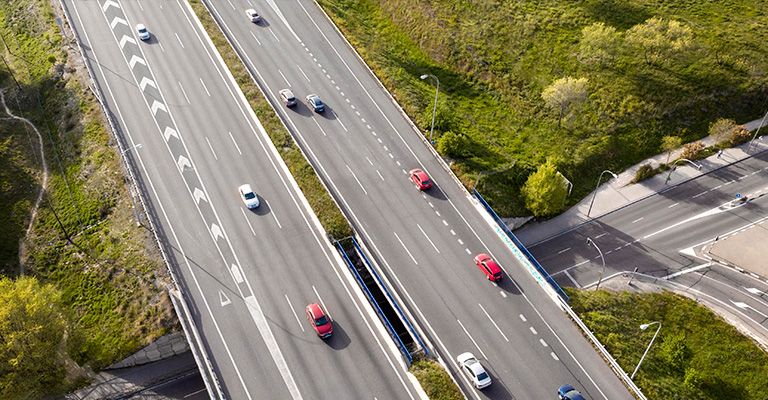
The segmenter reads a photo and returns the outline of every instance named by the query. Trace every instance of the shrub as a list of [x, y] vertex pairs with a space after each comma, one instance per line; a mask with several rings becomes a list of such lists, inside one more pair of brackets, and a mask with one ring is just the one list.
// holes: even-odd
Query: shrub
[[637, 169], [635, 176], [631, 182], [632, 183], [636, 183], [647, 179], [653, 176], [659, 172], [649, 164], [645, 164]]
[[738, 125], [733, 128], [730, 134], [728, 141], [732, 147], [746, 142], [750, 139], [750, 133], [744, 125]]
[[468, 151], [469, 140], [466, 136], [449, 131], [441, 136], [438, 142], [438, 151], [445, 157], [456, 159], [465, 157]]
[[688, 143], [683, 146], [683, 150], [680, 155], [680, 159], [681, 158], [692, 160], [697, 159], [700, 153], [704, 151], [706, 147], [700, 140], [695, 142]]
[[410, 370], [418, 380], [426, 393], [431, 400], [460, 400], [464, 399], [462, 394], [445, 369], [440, 366], [436, 361], [422, 357], [420, 358], [415, 358]]
[[734, 120], [721, 118], [710, 124], [708, 132], [710, 136], [711, 136], [715, 139], [715, 143], [718, 144], [724, 143], [730, 136], [736, 126]]

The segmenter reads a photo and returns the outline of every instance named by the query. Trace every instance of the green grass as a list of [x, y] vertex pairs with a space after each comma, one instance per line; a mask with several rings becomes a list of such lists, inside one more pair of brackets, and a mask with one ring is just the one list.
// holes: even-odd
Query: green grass
[[762, 400], [768, 398], [768, 355], [752, 341], [706, 308], [692, 300], [670, 292], [637, 294], [628, 292], [589, 291], [565, 288], [573, 308], [626, 372], [632, 373], [658, 327], [654, 325], [645, 330], [640, 330], [639, 325], [657, 321], [661, 322], [661, 330], [634, 379], [648, 399], [670, 400], [675, 399], [707, 400], [723, 399]]
[[213, 20], [210, 14], [200, 0], [188, 0], [242, 91], [248, 100], [250, 105], [286, 164], [316, 215], [330, 237], [337, 240], [350, 236], [352, 232], [351, 227], [321, 182], [313, 169], [294, 142], [272, 107], [263, 96], [259, 88], [251, 78], [243, 64]]
[[88, 369], [98, 370], [118, 361], [163, 334], [178, 328], [165, 287], [169, 278], [150, 233], [136, 225], [114, 148], [97, 101], [76, 77], [88, 76], [69, 62], [50, 2], [41, 0], [0, 1], [0, 30], [6, 41], [0, 52], [7, 64], [0, 64], [0, 87], [5, 89], [6, 101], [13, 113], [30, 119], [41, 132], [49, 171], [48, 189], [28, 237], [25, 232], [41, 182], [42, 172], [37, 136], [26, 123], [7, 120], [0, 122], [0, 223], [4, 228], [0, 234], [0, 274], [14, 278], [20, 273], [19, 242], [24, 242], [24, 274], [36, 276], [43, 284], [51, 284], [61, 293], [67, 321], [66, 347], [69, 363], [66, 367], [68, 388], [85, 383], [84, 374]]
[[416, 357], [413, 361], [410, 370], [417, 379], [428, 396], [432, 400], [460, 400], [465, 398], [457, 386], [442, 366], [434, 360], [421, 357]]
[[[423, 132], [430, 129], [434, 88], [432, 80], [419, 80], [421, 74], [432, 73], [440, 79], [440, 96], [434, 135], [439, 139], [446, 131], [461, 134], [469, 140], [464, 153], [456, 158], [452, 168], [469, 188], [479, 175], [515, 161], [515, 166], [490, 178], [481, 177], [478, 188], [502, 216], [528, 215], [518, 191], [528, 174], [548, 158], [556, 160], [559, 169], [575, 186], [568, 204], [573, 204], [590, 192], [599, 173], [606, 169], [618, 172], [660, 151], [661, 137], [674, 134], [688, 141], [706, 136], [709, 123], [723, 116], [742, 123], [762, 116], [766, 106], [768, 60], [763, 56], [768, 50], [768, 20], [761, 1], [717, 2], [702, 0], [667, 2], [648, 0], [586, 0], [565, 2], [552, 0], [518, 2], [442, 0], [318, 0]], [[598, 21], [614, 27], [621, 33], [655, 15], [684, 22], [693, 29], [695, 49], [685, 57], [673, 57], [660, 66], [646, 66], [642, 55], [622, 43], [613, 63], [605, 65], [586, 65], [578, 57], [582, 29]], [[558, 112], [547, 108], [541, 98], [542, 89], [563, 76], [588, 77], [589, 101], [571, 108], [564, 118], [562, 127], [557, 127]]]

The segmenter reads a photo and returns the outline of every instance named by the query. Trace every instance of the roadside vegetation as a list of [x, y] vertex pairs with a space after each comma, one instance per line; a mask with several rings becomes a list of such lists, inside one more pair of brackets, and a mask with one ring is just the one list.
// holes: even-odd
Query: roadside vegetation
[[[78, 53], [68, 48], [57, 25], [51, 2], [40, 0], [0, 1], [0, 33], [4, 41], [0, 50], [0, 86], [10, 113], [0, 106], [0, 226], [0, 367], [0, 398], [39, 398], [59, 394], [87, 383], [94, 372], [116, 362], [178, 326], [165, 288], [170, 280], [149, 231], [137, 225], [130, 203], [114, 143], [105, 127], [103, 115], [95, 98], [88, 88], [88, 79]], [[45, 192], [38, 208], [34, 208], [41, 189]], [[41, 155], [46, 158], [47, 174], [41, 161]], [[10, 115], [30, 119], [31, 124]]]
[[410, 370], [417, 379], [428, 396], [430, 400], [461, 400], [465, 398], [458, 387], [441, 365], [434, 360], [418, 356], [413, 361]]
[[768, 398], [768, 355], [750, 339], [739, 332], [708, 309], [692, 300], [670, 292], [636, 294], [629, 292], [590, 291], [571, 288], [564, 288], [570, 299], [570, 304], [580, 317], [627, 373], [632, 374], [658, 327], [657, 323], [642, 331], [640, 325], [658, 321], [662, 324], [658, 335], [633, 380], [650, 400], [686, 399], [691, 400], [762, 400]]
[[435, 79], [419, 79], [424, 74], [433, 74], [441, 81], [434, 132], [438, 151], [452, 161], [451, 168], [468, 188], [476, 187], [501, 216], [552, 216], [563, 209], [550, 195], [556, 207], [543, 207], [521, 190], [538, 167], [548, 162], [574, 185], [565, 205], [573, 205], [590, 192], [603, 169], [618, 173], [648, 157], [666, 151], [663, 138], [670, 135], [687, 144], [708, 135], [709, 126], [721, 117], [744, 123], [764, 115], [768, 90], [768, 40], [768, 22], [763, 1], [716, 2], [699, 0], [681, 2], [585, 0], [563, 2], [551, 0], [517, 2], [442, 0], [317, 0], [424, 133], [430, 129]]
[[275, 111], [265, 98], [260, 89], [252, 79], [248, 71], [211, 16], [204, 4], [199, 0], [188, 0], [239, 86], [249, 102], [251, 107], [271, 139], [304, 194], [317, 217], [332, 240], [339, 240], [352, 235], [351, 227], [322, 183], [312, 167], [305, 158], [280, 120]]

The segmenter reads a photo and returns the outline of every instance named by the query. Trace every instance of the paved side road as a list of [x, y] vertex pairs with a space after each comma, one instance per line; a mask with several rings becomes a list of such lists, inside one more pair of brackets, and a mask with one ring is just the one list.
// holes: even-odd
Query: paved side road
[[[720, 154], [716, 153], [705, 159], [694, 161], [701, 166], [700, 170], [687, 163], [682, 163], [670, 174], [666, 172], [635, 184], [630, 183], [636, 172], [642, 165], [650, 164], [654, 167], [666, 162], [668, 157], [666, 153], [660, 154], [639, 163], [618, 174], [618, 179], [611, 179], [606, 182], [606, 178], [612, 178], [608, 173], [603, 176], [603, 184], [594, 192], [562, 214], [548, 221], [526, 224], [514, 232], [525, 246], [531, 246], [546, 241], [589, 221], [661, 192], [702, 175], [752, 156], [768, 149], [768, 140], [761, 136], [752, 143], [748, 142], [737, 147], [726, 149]], [[762, 125], [768, 125], [768, 119], [759, 119], [744, 124], [752, 133]], [[708, 147], [716, 142], [711, 136], [701, 140]], [[670, 160], [676, 159], [683, 149], [678, 149], [671, 152]], [[590, 204], [594, 197], [594, 203], [590, 211]]]

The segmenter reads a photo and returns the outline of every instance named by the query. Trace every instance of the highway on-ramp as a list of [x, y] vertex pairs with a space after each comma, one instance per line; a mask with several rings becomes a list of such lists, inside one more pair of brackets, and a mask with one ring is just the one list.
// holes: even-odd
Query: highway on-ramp
[[[357, 287], [325, 235], [290, 175], [185, 1], [88, 1], [68, 0], [63, 3], [98, 89], [121, 141], [125, 144], [120, 156], [127, 156], [138, 175], [139, 184], [149, 201], [149, 210], [200, 337], [228, 399], [411, 399], [419, 397], [403, 367], [402, 360]], [[316, 302], [324, 305], [333, 321], [334, 335], [326, 341], [319, 339], [307, 321], [304, 306]], [[252, 211], [244, 207], [236, 188], [243, 183], [252, 184], [262, 205]], [[142, 22], [152, 35], [148, 41], [140, 41], [134, 26]]]
[[[559, 385], [570, 383], [591, 399], [627, 399], [633, 397], [550, 296], [548, 291], [520, 264], [484, 214], [441, 163], [405, 117], [314, 2], [306, 0], [281, 1], [239, 1], [206, 3], [266, 94], [354, 226], [373, 259], [446, 362], [470, 398], [554, 399]], [[489, 371], [494, 383], [481, 391], [472, 389], [465, 377], [457, 372], [455, 356], [467, 351], [474, 353]], [[488, 282], [473, 261], [474, 255], [487, 252], [501, 263], [508, 276], [498, 284]], [[420, 193], [408, 179], [408, 170], [421, 167], [434, 179], [435, 187]], [[296, 107], [285, 108], [277, 93], [289, 87], [300, 101]], [[327, 106], [325, 112], [315, 114], [304, 99], [309, 94], [317, 94]], [[259, 23], [250, 23], [243, 10], [254, 6], [264, 19]]]

